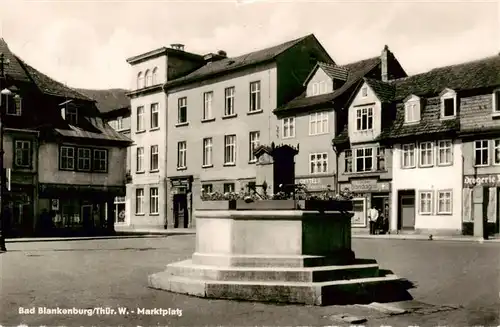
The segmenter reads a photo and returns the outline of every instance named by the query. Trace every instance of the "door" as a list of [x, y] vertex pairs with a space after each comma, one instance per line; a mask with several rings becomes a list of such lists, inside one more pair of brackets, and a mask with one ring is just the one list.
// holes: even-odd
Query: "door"
[[85, 230], [86, 231], [90, 231], [93, 225], [93, 216], [92, 205], [82, 205], [81, 208], [81, 221]]
[[413, 194], [409, 193], [404, 193], [400, 194], [399, 199], [399, 225], [400, 229], [415, 229], [415, 195], [413, 191]]
[[174, 220], [174, 228], [178, 228], [180, 227], [187, 228], [188, 226], [189, 216], [188, 212], [187, 199], [187, 194], [183, 193], [184, 194], [174, 194], [173, 198]]

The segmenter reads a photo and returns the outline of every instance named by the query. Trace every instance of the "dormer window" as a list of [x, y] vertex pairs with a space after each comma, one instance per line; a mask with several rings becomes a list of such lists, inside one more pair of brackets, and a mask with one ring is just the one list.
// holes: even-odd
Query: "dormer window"
[[326, 94], [327, 92], [327, 85], [326, 81], [321, 81], [319, 84], [319, 94]]
[[7, 102], [7, 107], [6, 114], [9, 115], [17, 116], [21, 116], [22, 112], [22, 97], [16, 94], [13, 98], [13, 103], [11, 103]]
[[65, 118], [69, 125], [77, 125], [78, 123], [78, 110], [77, 108], [72, 106], [69, 106], [65, 108]]
[[312, 96], [314, 96], [318, 95], [320, 91], [319, 88], [320, 90], [319, 84], [318, 82], [314, 82], [312, 85]]
[[416, 96], [412, 96], [406, 100], [405, 103], [405, 123], [414, 123], [420, 121], [420, 98]]
[[443, 119], [452, 118], [456, 116], [457, 112], [457, 97], [456, 92], [450, 89], [447, 89], [441, 93], [441, 118]]
[[500, 89], [498, 89], [493, 92], [493, 113], [497, 115], [500, 115]]

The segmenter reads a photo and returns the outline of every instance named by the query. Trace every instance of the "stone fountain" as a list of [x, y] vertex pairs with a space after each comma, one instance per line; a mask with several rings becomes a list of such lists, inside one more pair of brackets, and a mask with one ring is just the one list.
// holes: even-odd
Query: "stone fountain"
[[[319, 305], [381, 301], [378, 297], [397, 296], [399, 300], [402, 293], [400, 277], [382, 272], [375, 260], [357, 259], [351, 247], [351, 221], [352, 213], [341, 210], [315, 210], [294, 200], [279, 200], [250, 202], [239, 200], [229, 206], [227, 201], [219, 201], [220, 205], [201, 206], [195, 212], [196, 222], [196, 249], [191, 259], [168, 264], [166, 270], [149, 276], [149, 284], [151, 288], [209, 298], [280, 302]], [[272, 188], [276, 191], [276, 185], [281, 185], [291, 177], [290, 184], [294, 182], [294, 169], [282, 166], [284, 161], [293, 165], [293, 158], [296, 153], [287, 146], [273, 147], [260, 147], [256, 152], [259, 157], [258, 178], [272, 178]], [[276, 160], [280, 162], [280, 170], [283, 174], [276, 176], [273, 164]], [[276, 159], [277, 154], [288, 153], [291, 158]]]

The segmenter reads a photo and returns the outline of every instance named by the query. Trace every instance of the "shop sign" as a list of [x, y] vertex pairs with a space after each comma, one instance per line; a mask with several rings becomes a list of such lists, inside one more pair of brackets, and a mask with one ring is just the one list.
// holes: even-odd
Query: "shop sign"
[[379, 182], [378, 183], [376, 179], [362, 179], [358, 180], [352, 180], [351, 183], [351, 191], [354, 192], [358, 193], [365, 192], [386, 192], [390, 191], [390, 183], [388, 182]]
[[331, 190], [333, 182], [333, 177], [319, 177], [317, 178], [296, 178], [295, 180], [295, 184], [302, 184], [306, 186], [307, 190], [312, 191], [321, 191], [326, 190], [330, 188]]
[[500, 186], [500, 174], [482, 174], [480, 175], [464, 176], [464, 186], [466, 187], [483, 186], [487, 186], [491, 187]]

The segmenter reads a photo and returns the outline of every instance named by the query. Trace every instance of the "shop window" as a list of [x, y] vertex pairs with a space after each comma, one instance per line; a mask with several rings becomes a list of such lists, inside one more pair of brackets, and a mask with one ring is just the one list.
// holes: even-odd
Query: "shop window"
[[235, 192], [235, 184], [233, 183], [224, 183], [223, 188], [224, 193], [231, 193]]

